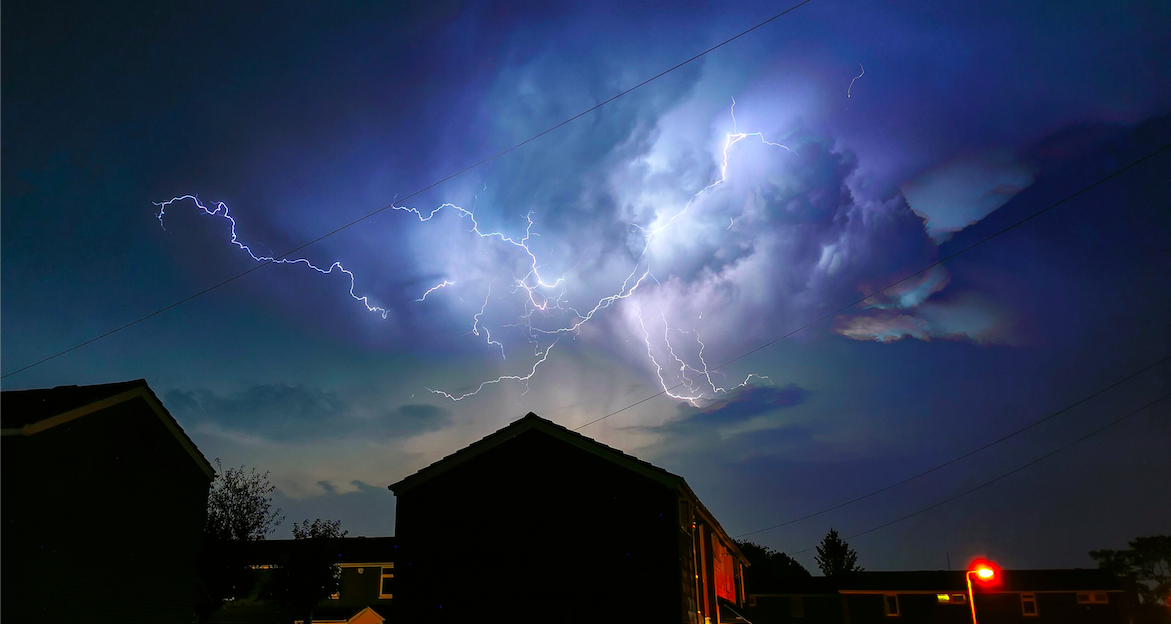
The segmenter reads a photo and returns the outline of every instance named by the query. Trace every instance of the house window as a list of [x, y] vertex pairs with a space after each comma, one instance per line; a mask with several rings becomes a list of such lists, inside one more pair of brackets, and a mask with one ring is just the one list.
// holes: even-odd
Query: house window
[[951, 594], [951, 598], [950, 602], [954, 604], [965, 604], [967, 601], [967, 595], [960, 593], [962, 594]]
[[1107, 593], [1103, 592], [1082, 592], [1077, 594], [1077, 602], [1080, 604], [1106, 604], [1108, 601]]
[[1035, 594], [1021, 594], [1021, 602], [1022, 614], [1025, 616], [1037, 616], [1038, 612]]
[[380, 584], [380, 588], [379, 599], [389, 599], [393, 598], [393, 589], [394, 569], [392, 565], [391, 567], [381, 567]]
[[804, 618], [803, 597], [799, 596], [789, 598], [790, 616], [793, 618]]
[[898, 595], [884, 595], [884, 610], [887, 617], [895, 617], [899, 616], [899, 612]]

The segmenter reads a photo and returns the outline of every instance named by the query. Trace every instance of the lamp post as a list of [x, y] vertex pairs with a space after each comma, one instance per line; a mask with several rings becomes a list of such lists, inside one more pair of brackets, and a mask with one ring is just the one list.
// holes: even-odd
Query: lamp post
[[974, 595], [972, 583], [973, 576], [975, 576], [978, 582], [984, 585], [992, 585], [999, 582], [999, 570], [995, 564], [986, 560], [980, 559], [973, 562], [965, 573], [965, 578], [969, 602], [972, 618], [972, 624], [977, 624], [977, 620], [974, 599]]

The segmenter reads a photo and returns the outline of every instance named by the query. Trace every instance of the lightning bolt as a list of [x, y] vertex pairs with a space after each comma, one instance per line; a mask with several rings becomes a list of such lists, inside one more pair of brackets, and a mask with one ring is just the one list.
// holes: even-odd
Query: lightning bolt
[[864, 75], [864, 67], [858, 62], [861, 72], [859, 75], [853, 78], [848, 88], [847, 98], [851, 98], [852, 87], [855, 81], [860, 78]]
[[[451, 392], [429, 387], [427, 391], [454, 401], [460, 401], [475, 395], [487, 387], [506, 382], [523, 383], [527, 394], [530, 381], [562, 338], [576, 335], [581, 327], [605, 310], [630, 297], [648, 284], [659, 284], [652, 271], [651, 247], [657, 236], [686, 214], [697, 200], [727, 181], [731, 148], [745, 139], [756, 138], [766, 145], [783, 149], [792, 154], [798, 154], [785, 145], [767, 140], [761, 132], [739, 132], [735, 115], [735, 101], [733, 97], [730, 112], [734, 131], [726, 134], [717, 178], [694, 194], [684, 205], [656, 227], [631, 226], [643, 236], [643, 246], [630, 271], [612, 294], [604, 296], [587, 308], [580, 309], [569, 304], [566, 277], [548, 278], [541, 273], [542, 264], [528, 242], [536, 235], [531, 211], [526, 215], [523, 236], [511, 236], [499, 231], [484, 231], [476, 218], [475, 206], [470, 210], [451, 203], [445, 203], [429, 211], [392, 204], [393, 210], [412, 214], [421, 222], [428, 222], [444, 211], [451, 211], [470, 224], [468, 231], [483, 239], [491, 239], [521, 254], [525, 267], [523, 275], [512, 274], [510, 294], [522, 296], [523, 306], [515, 322], [502, 327], [518, 329], [533, 348], [533, 364], [524, 374], [503, 375], [482, 382], [466, 392]], [[670, 397], [696, 406], [758, 379], [772, 382], [766, 376], [750, 374], [739, 384], [726, 389], [715, 382], [704, 356], [705, 346], [697, 330], [689, 331], [669, 326], [665, 312], [660, 310], [663, 329], [660, 351], [664, 349], [667, 357], [657, 356], [639, 307], [638, 313], [648, 357], [666, 394]], [[280, 258], [258, 255], [238, 239], [235, 219], [224, 202], [217, 202], [211, 210], [194, 195], [183, 195], [155, 204], [159, 209], [156, 217], [162, 226], [168, 209], [179, 202], [190, 201], [205, 215], [222, 218], [230, 224], [230, 242], [248, 254], [254, 261], [305, 266], [323, 274], [344, 273], [350, 281], [349, 295], [369, 310], [387, 317], [389, 309], [371, 304], [369, 296], [358, 296], [355, 275], [336, 261], [324, 269], [305, 258]], [[479, 311], [473, 316], [471, 334], [498, 348], [505, 360], [505, 345], [493, 337], [483, 318], [492, 299], [493, 277]], [[690, 363], [677, 351], [670, 337], [680, 334], [693, 337], [698, 349], [698, 364]], [[446, 279], [424, 292], [415, 302], [422, 304], [434, 291], [456, 285], [456, 281]], [[677, 373], [666, 373], [662, 362], [669, 361]], [[676, 393], [670, 390], [680, 383], [685, 390]], [[730, 218], [729, 230], [735, 222]]]
[[455, 285], [455, 281], [444, 280], [443, 282], [437, 285], [432, 287], [425, 292], [420, 298], [413, 300], [417, 302], [421, 302], [425, 301], [426, 297], [433, 292], [442, 288], [449, 286]]
[[350, 271], [344, 268], [340, 262], [333, 262], [328, 268], [324, 269], [304, 258], [290, 259], [256, 255], [249, 246], [239, 241], [236, 229], [236, 219], [229, 214], [228, 206], [222, 202], [216, 202], [214, 210], [209, 209], [196, 197], [192, 195], [182, 195], [166, 201], [153, 203], [160, 209], [156, 216], [162, 226], [166, 210], [170, 206], [178, 201], [188, 200], [192, 201], [198, 209], [207, 215], [221, 217], [230, 223], [230, 242], [248, 254], [254, 261], [278, 264], [304, 265], [320, 273], [327, 275], [332, 274], [335, 269], [347, 276], [350, 283], [349, 293], [351, 297], [365, 306], [368, 311], [378, 313], [385, 319], [389, 313], [388, 309], [371, 304], [368, 296], [360, 296], [355, 293], [356, 283], [355, 275]]

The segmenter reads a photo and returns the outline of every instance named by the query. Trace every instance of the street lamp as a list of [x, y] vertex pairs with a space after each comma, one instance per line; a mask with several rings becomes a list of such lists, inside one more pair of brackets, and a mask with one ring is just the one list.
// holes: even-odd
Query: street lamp
[[972, 618], [972, 624], [977, 624], [974, 596], [972, 582], [974, 577], [979, 584], [986, 586], [997, 585], [1000, 581], [1000, 571], [998, 566], [993, 562], [983, 559], [976, 559], [969, 567], [965, 574], [968, 597]]

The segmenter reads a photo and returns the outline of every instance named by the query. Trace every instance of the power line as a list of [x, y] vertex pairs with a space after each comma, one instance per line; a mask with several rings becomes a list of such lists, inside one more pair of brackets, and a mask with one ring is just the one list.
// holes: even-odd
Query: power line
[[[1165, 394], [1157, 399], [1073, 441], [1027, 463], [981, 484], [927, 507], [872, 528], [845, 537], [842, 539], [852, 539], [890, 526], [927, 512], [991, 485], [1001, 480], [1026, 469], [1125, 420], [1168, 398], [1171, 394]], [[790, 554], [798, 554], [811, 551], [816, 547], [811, 547], [798, 551], [794, 551]]]
[[[901, 284], [967, 252], [1056, 208], [1141, 164], [1171, 148], [1171, 142], [1157, 149], [1079, 190], [1020, 220], [928, 265], [858, 299], [750, 350], [708, 369], [709, 373], [724, 367], [770, 346], [866, 301], [872, 297]], [[658, 397], [698, 379], [698, 375], [635, 402], [572, 429], [576, 431], [623, 412]]]
[[[434, 188], [469, 171], [511, 152], [584, 116], [672, 72], [689, 64], [714, 51], [770, 23], [812, 1], [804, 0], [715, 45], [571, 117], [503, 150], [497, 152], [407, 195], [396, 201], [405, 201]], [[273, 260], [266, 260], [244, 271], [146, 315], [11, 372], [0, 376], [1, 380], [66, 354], [126, 329], [186, 303], [243, 277], [265, 266], [272, 264]], [[391, 203], [336, 228], [299, 246], [276, 256], [274, 260], [286, 257], [396, 206]]]
[[922, 472], [848, 501], [776, 525], [734, 536], [741, 538], [797, 523], [841, 508], [877, 495], [939, 470], [1014, 437], [1080, 405], [1170, 360], [1171, 356], [1167, 356], [1150, 365], [1084, 397], [1025, 426], [984, 445]]

